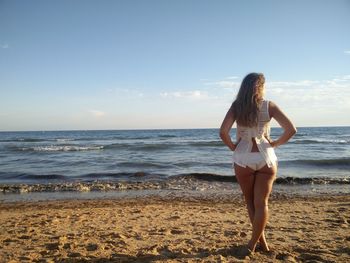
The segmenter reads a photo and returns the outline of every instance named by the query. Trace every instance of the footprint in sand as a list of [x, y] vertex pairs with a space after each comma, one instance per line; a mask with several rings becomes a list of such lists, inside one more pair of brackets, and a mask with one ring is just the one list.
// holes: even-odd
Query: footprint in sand
[[123, 235], [118, 233], [109, 233], [111, 234], [107, 234], [106, 236], [110, 236], [112, 238], [120, 239], [125, 240], [126, 238], [127, 237]]
[[182, 234], [185, 232], [179, 229], [172, 229], [171, 228], [170, 233], [174, 235]]
[[176, 220], [181, 218], [182, 217], [178, 216], [174, 215], [176, 216], [172, 216], [167, 219], [169, 220]]
[[349, 208], [343, 207], [339, 207], [338, 210], [340, 212], [346, 212], [348, 209]]
[[246, 237], [247, 235], [247, 233], [243, 231], [242, 232], [241, 231], [239, 235], [241, 236], [239, 237]]
[[19, 240], [15, 239], [8, 238], [2, 241], [5, 243], [13, 243], [18, 241]]
[[17, 238], [22, 239], [26, 239], [26, 240], [31, 238], [31, 236], [26, 235], [22, 235]]
[[316, 254], [306, 253], [302, 253], [301, 255], [300, 253], [300, 257], [302, 261], [309, 261], [316, 260], [321, 262], [325, 262], [325, 259], [321, 256]]
[[152, 246], [143, 248], [142, 251], [147, 252], [147, 254], [158, 255], [159, 255], [158, 248], [159, 250], [158, 245], [154, 245]]
[[85, 248], [86, 248], [87, 251], [96, 251], [98, 248], [99, 247], [98, 244], [92, 243], [88, 243], [90, 244], [87, 244]]
[[227, 231], [224, 231], [224, 236], [228, 237], [235, 236], [236, 236], [240, 233], [237, 231], [229, 230], [225, 230]]
[[46, 249], [51, 250], [59, 250], [59, 243], [57, 242], [53, 242], [55, 243], [46, 243], [45, 245]]
[[168, 257], [170, 257], [175, 254], [167, 247], [169, 246], [163, 246], [159, 248], [157, 248], [157, 249], [158, 254]]
[[81, 253], [77, 252], [70, 252], [72, 253], [68, 253], [68, 257], [81, 257], [82, 256]]
[[281, 260], [284, 262], [297, 262], [297, 261], [294, 256], [288, 253], [280, 253], [276, 255], [276, 259]]

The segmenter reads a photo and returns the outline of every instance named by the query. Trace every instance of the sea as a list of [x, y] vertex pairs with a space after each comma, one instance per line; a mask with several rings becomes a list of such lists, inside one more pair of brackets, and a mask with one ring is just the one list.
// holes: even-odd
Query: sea
[[[191, 192], [196, 193], [213, 193], [217, 194], [239, 192], [239, 186], [236, 181], [232, 167], [232, 153], [221, 141], [218, 129], [161, 129], [157, 130], [93, 130], [0, 132], [0, 201], [12, 201], [32, 199], [91, 198], [132, 195], [151, 193], [176, 193], [180, 195]], [[299, 127], [297, 133], [288, 143], [277, 148], [276, 153], [279, 167], [275, 187], [276, 191], [292, 194], [350, 194], [350, 127]], [[284, 131], [280, 128], [272, 128], [271, 135], [272, 139], [278, 138]], [[235, 129], [231, 129], [231, 136], [235, 139]]]

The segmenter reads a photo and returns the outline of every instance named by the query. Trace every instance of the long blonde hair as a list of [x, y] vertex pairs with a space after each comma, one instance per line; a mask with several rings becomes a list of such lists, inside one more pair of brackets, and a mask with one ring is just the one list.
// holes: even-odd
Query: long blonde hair
[[243, 80], [236, 98], [234, 102], [232, 103], [231, 108], [238, 124], [242, 126], [251, 127], [256, 127], [258, 124], [258, 120], [259, 106], [263, 99], [265, 78], [262, 73], [249, 73]]

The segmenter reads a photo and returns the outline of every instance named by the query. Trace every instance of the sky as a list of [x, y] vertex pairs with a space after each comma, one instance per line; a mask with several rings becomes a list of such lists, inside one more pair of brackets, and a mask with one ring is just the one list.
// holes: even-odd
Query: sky
[[155, 0], [139, 1], [135, 0], [97, 1], [82, 0], [38, 1], [0, 0], [0, 131], [51, 130], [218, 128], [236, 95], [243, 77], [251, 72], [262, 72], [266, 79], [266, 99], [274, 101], [297, 126], [350, 126], [350, 0], [303, 0], [287, 1], [273, 0], [261, 1]]

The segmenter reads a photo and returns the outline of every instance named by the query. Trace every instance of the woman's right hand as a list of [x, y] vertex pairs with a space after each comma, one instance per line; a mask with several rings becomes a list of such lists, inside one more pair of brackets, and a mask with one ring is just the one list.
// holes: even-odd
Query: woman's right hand
[[277, 141], [269, 141], [269, 145], [270, 144], [272, 148], [274, 148], [278, 147], [278, 145]]
[[238, 145], [233, 143], [230, 147], [231, 151], [233, 151], [234, 152], [237, 146]]

